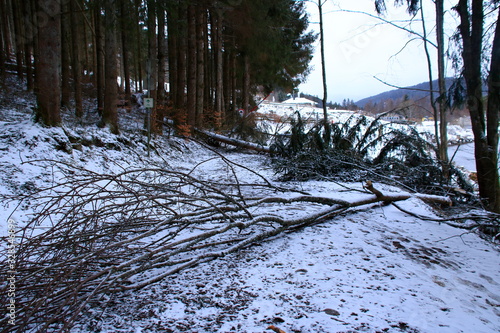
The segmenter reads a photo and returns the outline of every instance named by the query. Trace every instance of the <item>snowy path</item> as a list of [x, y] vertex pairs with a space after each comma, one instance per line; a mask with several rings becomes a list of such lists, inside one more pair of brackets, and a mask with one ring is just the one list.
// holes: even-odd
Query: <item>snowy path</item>
[[[272, 324], [287, 332], [319, 333], [350, 332], [400, 332], [445, 333], [468, 332], [483, 333], [500, 332], [500, 254], [497, 248], [473, 234], [460, 235], [463, 231], [444, 225], [422, 221], [401, 212], [392, 206], [377, 205], [362, 208], [324, 223], [286, 234], [222, 258], [201, 264], [136, 292], [101, 296], [71, 332], [221, 332], [272, 332], [266, 328]], [[46, 186], [54, 181], [51, 170], [20, 163], [29, 159], [51, 158], [83, 166], [97, 172], [112, 172], [154, 163], [186, 171], [198, 165], [193, 174], [217, 181], [233, 172], [212, 153], [180, 140], [158, 142], [158, 149], [166, 155], [148, 158], [141, 142], [130, 148], [105, 131], [94, 128], [75, 129], [74, 133], [101, 144], [80, 147], [69, 152], [53, 150], [68, 140], [62, 129], [45, 129], [26, 121], [0, 121], [4, 136], [0, 137], [0, 194], [21, 193], [27, 189]], [[306, 183], [286, 184], [314, 194], [353, 200], [361, 194], [331, 183], [312, 181]], [[272, 179], [269, 163], [262, 155], [230, 153], [228, 157]], [[415, 199], [402, 203], [407, 210], [431, 216], [433, 212], [423, 203]], [[16, 205], [5, 203], [0, 213], [1, 235], [6, 236], [6, 221]], [[284, 207], [278, 213], [290, 217], [308, 213], [306, 209]], [[26, 219], [32, 208], [23, 206], [12, 215], [20, 224]], [[242, 178], [249, 182], [251, 174], [243, 169], [238, 169]], [[383, 192], [396, 189], [375, 184]], [[122, 141], [127, 143], [134, 135], [123, 136]], [[345, 184], [359, 189], [361, 184]]]
[[[138, 293], [118, 297], [101, 317], [101, 309], [95, 309], [95, 320], [81, 330], [100, 329], [105, 332], [271, 332], [267, 327], [272, 324], [287, 332], [495, 332], [500, 331], [500, 256], [497, 250], [474, 234], [461, 235], [461, 231], [445, 225], [422, 221], [401, 212], [392, 206], [372, 206], [330, 221], [279, 237], [236, 254], [201, 265], [165, 280]], [[301, 183], [301, 188], [314, 194], [339, 195], [338, 186], [322, 182]], [[261, 158], [252, 155], [231, 156], [267, 174]], [[423, 214], [434, 215], [426, 205], [415, 199], [403, 202], [404, 208]], [[203, 170], [215, 178], [222, 175], [215, 161], [205, 165]], [[339, 194], [346, 199], [356, 197], [355, 191]], [[287, 216], [305, 212], [287, 211]]]

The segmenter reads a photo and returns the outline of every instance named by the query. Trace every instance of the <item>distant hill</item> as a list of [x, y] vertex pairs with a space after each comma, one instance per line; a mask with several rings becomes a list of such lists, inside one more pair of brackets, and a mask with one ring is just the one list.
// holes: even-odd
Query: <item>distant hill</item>
[[[364, 107], [368, 102], [379, 103], [388, 99], [396, 100], [401, 99], [406, 95], [411, 99], [415, 100], [429, 96], [430, 85], [429, 82], [424, 82], [413, 86], [388, 91], [372, 96], [360, 100], [354, 103], [360, 107]], [[447, 78], [446, 80], [447, 90], [453, 82], [454, 78]], [[434, 90], [437, 90], [438, 86], [437, 80], [433, 80], [433, 86]]]

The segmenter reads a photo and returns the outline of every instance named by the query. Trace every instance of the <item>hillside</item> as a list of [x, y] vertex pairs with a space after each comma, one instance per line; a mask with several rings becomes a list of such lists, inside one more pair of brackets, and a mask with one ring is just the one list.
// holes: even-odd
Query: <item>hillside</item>
[[[374, 203], [339, 210], [342, 214], [333, 214], [338, 204], [364, 202], [375, 197], [359, 183], [341, 183], [328, 181], [278, 182], [267, 156], [221, 148], [214, 150], [196, 142], [167, 136], [155, 137], [149, 155], [141, 126], [142, 115], [136, 111], [123, 114], [120, 136], [91, 124], [77, 123], [65, 110], [63, 128], [45, 128], [32, 122], [32, 96], [12, 92], [0, 105], [0, 192], [3, 208], [0, 214], [1, 239], [0, 252], [6, 258], [8, 228], [15, 227], [19, 238], [14, 291], [16, 323], [29, 325], [22, 331], [30, 332], [45, 325], [61, 303], [79, 311], [63, 310], [61, 320], [53, 322], [46, 331], [57, 332], [74, 315], [75, 324], [69, 332], [271, 332], [270, 325], [278, 326], [286, 332], [442, 332], [491, 332], [500, 330], [498, 281], [500, 277], [498, 248], [475, 233], [463, 231], [445, 223], [439, 223], [440, 212], [401, 189], [381, 184], [374, 185], [385, 194], [411, 196], [397, 206]], [[316, 223], [301, 225], [276, 234], [287, 223], [297, 223], [314, 214], [328, 214]], [[3, 316], [1, 332], [10, 332], [9, 316]], [[40, 306], [40, 314], [23, 305], [27, 302]], [[2, 303], [6, 304], [7, 293], [1, 292]]]
[[[423, 98], [429, 96], [430, 85], [429, 82], [424, 82], [412, 86], [396, 89], [391, 90], [372, 96], [359, 100], [355, 104], [361, 107], [363, 107], [370, 102], [374, 104], [379, 103], [388, 99], [399, 100], [397, 99], [402, 99], [407, 95], [411, 99], [415, 100]], [[454, 78], [448, 78], [446, 81], [448, 89], [453, 82]], [[436, 79], [433, 83], [434, 90], [437, 90], [438, 84]]]

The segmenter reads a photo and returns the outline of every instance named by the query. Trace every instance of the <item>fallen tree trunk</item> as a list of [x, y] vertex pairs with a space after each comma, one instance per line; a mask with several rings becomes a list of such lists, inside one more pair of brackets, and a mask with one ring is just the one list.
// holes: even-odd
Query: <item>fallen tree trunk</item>
[[[67, 177], [55, 185], [24, 198], [10, 198], [30, 200], [32, 206], [36, 204], [37, 213], [20, 231], [21, 238], [17, 253], [16, 282], [17, 316], [27, 320], [16, 322], [16, 326], [7, 325], [6, 318], [0, 320], [2, 327], [19, 331], [52, 331], [69, 329], [83, 308], [101, 294], [142, 288], [197, 264], [227, 255], [290, 230], [326, 221], [353, 208], [380, 202], [396, 202], [416, 196], [440, 203], [449, 203], [449, 198], [433, 196], [422, 196], [404, 193], [382, 194], [368, 181], [365, 187], [368, 191], [357, 200], [349, 201], [327, 197], [307, 195], [302, 192], [277, 188], [255, 172], [256, 179], [238, 179], [238, 165], [224, 159], [220, 159], [232, 170], [231, 175], [225, 182], [210, 182], [195, 174], [195, 169], [188, 172], [171, 171], [160, 168], [146, 168], [105, 175], [59, 163], [56, 167]], [[6, 295], [6, 287], [0, 290], [0, 295]], [[1, 263], [2, 269], [7, 269], [6, 263]], [[290, 218], [291, 210], [297, 213]]]
[[246, 149], [255, 150], [253, 151], [261, 152], [270, 153], [271, 151], [269, 147], [245, 141], [232, 138], [204, 130], [196, 129], [196, 132], [219, 142]]

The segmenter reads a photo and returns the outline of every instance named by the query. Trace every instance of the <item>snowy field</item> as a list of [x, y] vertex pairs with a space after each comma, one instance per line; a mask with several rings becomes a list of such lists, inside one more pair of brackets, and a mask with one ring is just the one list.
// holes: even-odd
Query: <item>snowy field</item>
[[[282, 234], [238, 252], [190, 268], [137, 291], [103, 295], [86, 309], [71, 332], [272, 332], [268, 327], [272, 324], [285, 332], [403, 332], [442, 333], [468, 332], [483, 333], [500, 332], [500, 253], [498, 247], [475, 234], [431, 221], [426, 221], [404, 213], [393, 205], [373, 204], [351, 209], [328, 221]], [[40, 159], [52, 159], [83, 167], [96, 172], [115, 172], [134, 167], [158, 165], [175, 170], [196, 170], [195, 175], [214, 181], [227, 178], [229, 172], [226, 164], [214, 153], [194, 143], [176, 139], [156, 138], [154, 150], [148, 158], [144, 138], [134, 130], [126, 131], [118, 137], [96, 127], [74, 126], [63, 129], [46, 129], [32, 123], [20, 99], [17, 111], [1, 110], [0, 123], [0, 195], [20, 194], [29, 189], [45, 187], [56, 181], [53, 170], [25, 162]], [[221, 149], [226, 157], [266, 177], [274, 184], [297, 189], [312, 195], [353, 201], [372, 196], [364, 191], [361, 184], [340, 184], [329, 182], [277, 183], [269, 161], [264, 155]], [[33, 211], [28, 203], [17, 207], [15, 202], [4, 201], [0, 216], [1, 237], [7, 236], [7, 219], [12, 216], [21, 226]], [[406, 210], [430, 217], [437, 217], [439, 213], [418, 199], [412, 198], [398, 204]], [[283, 206], [268, 213], [290, 218], [315, 213], [315, 206]], [[237, 168], [239, 178], [251, 181], [252, 174], [247, 169]], [[399, 193], [399, 189], [379, 184], [374, 185], [384, 193]], [[87, 139], [88, 145], [78, 146], [70, 141], [71, 136]], [[5, 249], [6, 243], [3, 237], [1, 246]]]

